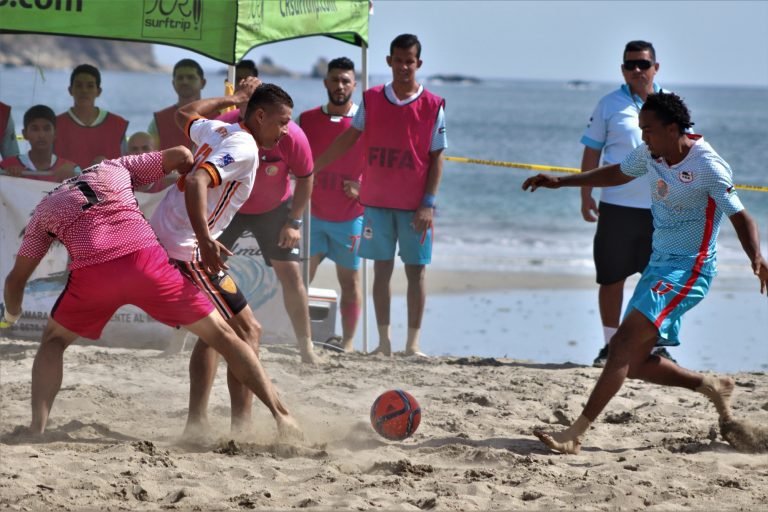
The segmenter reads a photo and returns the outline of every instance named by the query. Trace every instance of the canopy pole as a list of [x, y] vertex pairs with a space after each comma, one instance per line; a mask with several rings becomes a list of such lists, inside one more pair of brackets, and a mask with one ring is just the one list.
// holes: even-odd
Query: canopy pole
[[[369, 313], [368, 302], [368, 265], [366, 259], [362, 259], [362, 290], [363, 294], [362, 311], [362, 327], [363, 349], [364, 354], [368, 353], [368, 317]], [[367, 64], [368, 50], [367, 44], [364, 40], [361, 45], [362, 60], [361, 71], [362, 92], [368, 89], [368, 62]]]
[[227, 79], [233, 86], [237, 85], [235, 83], [235, 79], [236, 73], [235, 75], [236, 67], [233, 65], [228, 65], [227, 68]]

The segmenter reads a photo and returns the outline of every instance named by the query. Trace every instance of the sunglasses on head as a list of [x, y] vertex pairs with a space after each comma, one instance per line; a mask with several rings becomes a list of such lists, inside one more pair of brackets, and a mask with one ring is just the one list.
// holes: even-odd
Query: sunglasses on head
[[629, 71], [633, 71], [636, 67], [643, 71], [647, 70], [654, 64], [648, 60], [641, 59], [639, 60], [625, 60], [623, 64], [624, 70]]

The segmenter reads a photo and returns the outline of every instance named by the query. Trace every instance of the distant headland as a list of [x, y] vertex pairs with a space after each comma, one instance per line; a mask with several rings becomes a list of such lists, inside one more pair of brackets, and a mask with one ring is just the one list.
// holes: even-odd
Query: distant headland
[[[86, 38], [59, 36], [47, 36], [32, 34], [0, 34], [0, 66], [15, 67], [38, 66], [45, 69], [72, 69], [80, 64], [87, 63], [92, 64], [103, 70], [117, 70], [143, 72], [171, 71], [168, 67], [157, 62], [152, 44]], [[300, 78], [325, 76], [327, 68], [327, 60], [320, 57], [307, 73], [297, 72], [274, 63], [270, 57], [264, 57], [257, 64], [261, 75]], [[222, 65], [222, 73], [226, 73], [226, 66]]]
[[156, 61], [151, 44], [58, 36], [45, 36], [33, 34], [0, 34], [0, 64], [8, 67], [37, 66], [47, 69], [71, 69], [80, 64], [87, 63], [95, 65], [103, 70], [150, 71], [158, 71], [165, 69]]

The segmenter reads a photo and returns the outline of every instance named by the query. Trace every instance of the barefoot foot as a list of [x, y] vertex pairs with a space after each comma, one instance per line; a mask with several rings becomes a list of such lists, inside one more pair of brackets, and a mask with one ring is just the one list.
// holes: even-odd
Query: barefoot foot
[[368, 353], [368, 355], [372, 355], [374, 356], [378, 355], [382, 355], [386, 357], [391, 357], [392, 355], [391, 346], [387, 346], [379, 345], [378, 347], [371, 352]]
[[185, 428], [182, 434], [182, 438], [185, 442], [196, 443], [205, 443], [212, 437], [212, 430], [207, 420], [202, 420], [200, 421], [187, 421]]
[[304, 441], [304, 436], [303, 432], [294, 418], [288, 414], [284, 416], [279, 416], [276, 418], [278, 434], [278, 440], [282, 442]]
[[581, 447], [581, 443], [579, 437], [571, 437], [569, 432], [567, 430], [559, 433], [548, 433], [538, 430], [533, 432], [536, 437], [552, 450], [565, 454], [578, 454]]
[[735, 383], [732, 378], [726, 376], [721, 377], [706, 375], [701, 384], [696, 391], [705, 395], [713, 404], [722, 420], [728, 420], [732, 418], [731, 404], [731, 397], [735, 387]]

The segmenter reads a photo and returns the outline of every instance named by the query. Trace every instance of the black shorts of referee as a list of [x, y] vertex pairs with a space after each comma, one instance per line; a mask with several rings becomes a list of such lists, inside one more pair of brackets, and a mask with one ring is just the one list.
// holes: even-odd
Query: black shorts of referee
[[610, 285], [621, 281], [633, 274], [643, 272], [649, 261], [652, 251], [653, 217], [650, 209], [621, 206], [602, 202], [598, 206], [599, 214], [593, 248], [593, 253], [597, 276], [596, 280], [599, 285]]

